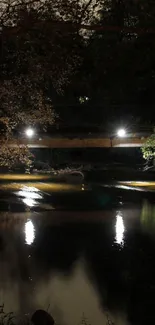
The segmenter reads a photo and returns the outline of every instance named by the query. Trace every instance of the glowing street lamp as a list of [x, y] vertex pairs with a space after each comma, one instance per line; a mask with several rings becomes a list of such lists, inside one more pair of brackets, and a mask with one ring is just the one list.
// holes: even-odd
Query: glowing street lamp
[[126, 133], [125, 129], [121, 128], [123, 129], [119, 129], [117, 132], [117, 136], [120, 137], [125, 137], [126, 135]]
[[113, 140], [115, 137], [119, 137], [122, 138], [126, 136], [126, 130], [123, 128], [121, 128], [116, 131], [118, 132], [115, 132], [115, 136], [113, 133], [113, 137], [112, 135], [110, 138], [111, 147], [113, 147]]
[[30, 128], [28, 128], [25, 132], [27, 137], [29, 137], [29, 138], [33, 137], [34, 133], [34, 130]]

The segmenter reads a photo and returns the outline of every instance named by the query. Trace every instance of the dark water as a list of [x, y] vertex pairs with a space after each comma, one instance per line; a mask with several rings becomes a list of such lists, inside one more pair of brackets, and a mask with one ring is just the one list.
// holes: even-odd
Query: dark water
[[56, 194], [49, 191], [31, 190], [29, 196], [26, 188], [20, 190], [16, 188], [6, 192], [1, 192], [0, 233], [0, 302], [4, 302], [5, 310], [20, 313], [31, 313], [37, 308], [43, 308], [51, 312], [57, 323], [70, 325], [82, 323], [93, 324], [120, 324], [155, 324], [155, 318], [155, 204], [154, 195], [130, 193], [124, 192], [99, 190]]

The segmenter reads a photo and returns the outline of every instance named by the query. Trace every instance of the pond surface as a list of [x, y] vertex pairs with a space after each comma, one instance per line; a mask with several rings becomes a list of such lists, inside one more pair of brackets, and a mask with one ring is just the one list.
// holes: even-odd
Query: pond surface
[[0, 240], [0, 303], [4, 303], [5, 311], [13, 311], [20, 314], [31, 314], [35, 309], [42, 308], [49, 311], [59, 325], [88, 324], [155, 324], [154, 308], [155, 304], [155, 200], [154, 193], [147, 193], [114, 189], [97, 188], [87, 189], [72, 188], [67, 191], [53, 191], [51, 185], [39, 184], [32, 184], [30, 190], [29, 185], [13, 184], [1, 185]]

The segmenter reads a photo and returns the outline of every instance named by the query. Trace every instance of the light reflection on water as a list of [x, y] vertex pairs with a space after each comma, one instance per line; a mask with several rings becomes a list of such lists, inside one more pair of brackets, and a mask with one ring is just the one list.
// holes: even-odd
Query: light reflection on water
[[115, 239], [116, 243], [121, 245], [122, 247], [124, 244], [124, 232], [125, 230], [123, 218], [121, 214], [121, 212], [118, 212], [116, 215], [116, 226], [115, 224], [116, 234]]
[[31, 245], [34, 241], [35, 237], [35, 228], [31, 220], [28, 220], [25, 224], [25, 230], [24, 228], [25, 236], [25, 241], [27, 245]]
[[37, 188], [28, 186], [23, 186], [20, 190], [16, 192], [16, 195], [22, 198], [23, 203], [28, 206], [31, 207], [35, 206], [37, 203], [36, 199], [42, 199], [42, 197], [41, 193]]
[[[21, 213], [8, 213], [6, 217], [6, 227], [0, 228], [0, 244], [2, 240], [0, 259], [0, 265], [4, 265], [0, 269], [1, 287], [3, 291], [3, 300], [8, 311], [15, 311], [30, 312], [36, 308], [46, 309], [50, 306], [49, 310], [60, 325], [71, 325], [80, 323], [81, 315], [85, 314], [89, 324], [108, 324], [107, 313], [115, 325], [129, 325], [127, 318], [145, 319], [144, 308], [147, 298], [155, 295], [155, 279], [150, 275], [155, 273], [155, 266], [153, 262], [155, 254], [155, 245], [152, 240], [148, 249], [143, 232], [152, 227], [154, 219], [154, 205], [146, 201], [141, 205], [126, 208], [122, 198], [122, 204], [118, 212], [118, 208], [100, 211], [50, 211], [45, 214], [28, 212]], [[23, 199], [41, 200], [42, 192], [34, 189], [30, 191], [24, 188], [19, 195]], [[143, 295], [141, 291], [146, 290], [147, 280], [149, 289], [154, 291], [150, 293], [148, 288], [147, 295]], [[151, 302], [149, 306], [148, 314], [151, 314]]]
[[24, 204], [30, 207], [34, 207], [37, 203], [34, 199], [30, 198], [23, 198], [22, 200]]
[[[30, 190], [34, 188], [39, 190], [52, 192], [67, 191], [76, 191], [76, 192], [81, 190], [81, 185], [79, 184], [58, 183], [54, 183], [54, 182], [49, 183], [37, 182], [38, 183], [33, 182], [28, 182], [26, 187], [29, 188], [30, 188]], [[4, 183], [6, 184], [1, 184], [0, 188], [2, 189], [0, 190], [10, 191], [17, 190], [21, 190], [22, 187], [24, 187], [26, 186], [21, 186], [21, 183]]]
[[150, 205], [150, 204], [148, 200], [144, 200], [141, 212], [141, 219], [142, 225], [148, 227], [146, 228], [155, 229], [155, 205]]

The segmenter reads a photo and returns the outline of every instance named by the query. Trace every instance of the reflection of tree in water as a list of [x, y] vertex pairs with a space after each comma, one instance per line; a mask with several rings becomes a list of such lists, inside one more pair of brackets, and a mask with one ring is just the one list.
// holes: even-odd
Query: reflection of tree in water
[[123, 252], [119, 250], [119, 245], [112, 246], [113, 233], [111, 231], [111, 227], [99, 223], [85, 224], [76, 224], [59, 226], [48, 228], [41, 232], [39, 240], [36, 244], [35, 249], [35, 257], [40, 266], [45, 268], [46, 272], [56, 269], [60, 270], [69, 274], [72, 272], [75, 263], [80, 257], [84, 257], [89, 278], [91, 279], [97, 288], [100, 294], [100, 298], [103, 308], [106, 306], [111, 309], [118, 309], [123, 307], [123, 302], [122, 295], [125, 294], [124, 283], [122, 280], [122, 276], [124, 265], [124, 256]]
[[142, 207], [141, 216], [141, 222], [142, 226], [146, 232], [147, 229], [147, 231], [152, 232], [154, 233], [155, 231], [155, 205], [149, 203], [149, 201], [145, 200]]
[[[80, 324], [78, 325], [91, 325], [91, 324], [88, 319], [85, 315], [84, 313], [83, 313]], [[107, 320], [106, 325], [115, 325], [111, 319], [110, 318], [109, 314], [107, 312], [106, 314], [106, 318]]]
[[[149, 233], [142, 232], [136, 219], [136, 226], [127, 229], [123, 247], [114, 242], [115, 236], [115, 220], [106, 218], [105, 222], [92, 222], [72, 223], [60, 222], [49, 224], [39, 217], [39, 222], [34, 222], [36, 233], [36, 237], [32, 246], [25, 246], [23, 233], [23, 237], [19, 236], [19, 228], [24, 227], [25, 220], [20, 220], [18, 230], [17, 225], [14, 219], [12, 224], [16, 224], [15, 229], [11, 236], [11, 227], [6, 230], [2, 227], [1, 235], [3, 236], [1, 250], [3, 250], [7, 240], [10, 263], [7, 267], [15, 271], [18, 265], [18, 270], [12, 274], [14, 281], [20, 276], [24, 280], [26, 289], [31, 273], [33, 280], [33, 284], [38, 283], [43, 279], [47, 279], [53, 274], [60, 273], [64, 274], [70, 278], [74, 270], [75, 263], [79, 260], [83, 260], [87, 276], [98, 293], [101, 305], [104, 312], [106, 307], [110, 312], [126, 312], [132, 325], [151, 323], [155, 323], [154, 307], [155, 283], [155, 279], [154, 275], [155, 271], [155, 246]], [[24, 297], [26, 291], [23, 287], [21, 291]], [[29, 260], [28, 253], [32, 256]], [[50, 215], [47, 216], [49, 221]], [[18, 258], [18, 264], [16, 264]]]
[[82, 256], [85, 260], [87, 274], [99, 293], [100, 301], [102, 307], [114, 312], [121, 311], [127, 312], [130, 321], [134, 324], [146, 324], [148, 318], [150, 322], [155, 321], [154, 308], [154, 301], [152, 298], [155, 293], [155, 279], [154, 275], [155, 269], [155, 262], [154, 257], [155, 253], [155, 249], [150, 238], [141, 233], [140, 229], [136, 227], [130, 231], [126, 237], [124, 248], [117, 244], [113, 244], [114, 234], [111, 228], [111, 223], [73, 224], [66, 224], [42, 229], [39, 235], [39, 239], [36, 243], [34, 250], [34, 255], [35, 261], [41, 268], [41, 272], [50, 273], [55, 270], [63, 271], [68, 275], [72, 273], [76, 261]]

